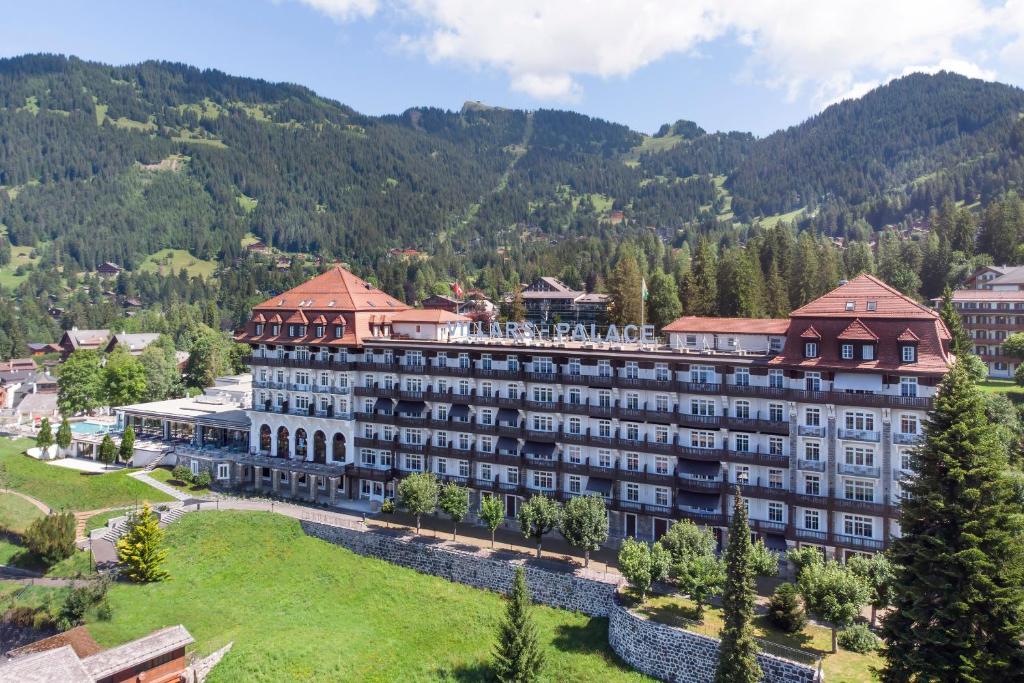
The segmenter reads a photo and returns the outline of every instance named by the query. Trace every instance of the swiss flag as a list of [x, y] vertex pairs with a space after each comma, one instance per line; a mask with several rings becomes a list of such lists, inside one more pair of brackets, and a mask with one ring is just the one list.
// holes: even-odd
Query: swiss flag
[[451, 284], [451, 288], [456, 297], [461, 298], [463, 295], [463, 290], [460, 284], [457, 281]]

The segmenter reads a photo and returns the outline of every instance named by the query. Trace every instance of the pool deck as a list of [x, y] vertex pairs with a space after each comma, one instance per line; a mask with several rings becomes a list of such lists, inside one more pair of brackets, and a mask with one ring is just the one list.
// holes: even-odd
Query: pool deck
[[101, 462], [89, 459], [81, 458], [59, 458], [59, 459], [43, 461], [48, 464], [65, 468], [98, 473], [116, 471], [124, 468], [123, 465], [112, 465], [108, 466]]

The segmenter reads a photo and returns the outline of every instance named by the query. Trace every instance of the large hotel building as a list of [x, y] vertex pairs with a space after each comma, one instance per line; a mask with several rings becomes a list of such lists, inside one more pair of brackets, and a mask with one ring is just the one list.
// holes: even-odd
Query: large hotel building
[[630, 329], [613, 335], [602, 329], [573, 327], [568, 334], [517, 334], [503, 326], [481, 330], [464, 317], [444, 311], [411, 308], [337, 266], [304, 284], [257, 306], [239, 339], [252, 347], [253, 398], [248, 452], [203, 451], [193, 454], [196, 463], [210, 468], [221, 485], [338, 505], [354, 500], [377, 501], [393, 496], [398, 480], [412, 472], [428, 471], [471, 488], [473, 496], [500, 495], [511, 517], [525, 498], [539, 493], [562, 499], [595, 493], [605, 498], [613, 537], [658, 538], [675, 519], [688, 518], [724, 534], [735, 484], [748, 500], [752, 529], [776, 549], [812, 543], [840, 556], [881, 550], [899, 532], [896, 511], [910, 450], [919, 441], [936, 386], [950, 365], [949, 333], [936, 313], [865, 274], [793, 312], [787, 320], [683, 317], [664, 328], [657, 339]]

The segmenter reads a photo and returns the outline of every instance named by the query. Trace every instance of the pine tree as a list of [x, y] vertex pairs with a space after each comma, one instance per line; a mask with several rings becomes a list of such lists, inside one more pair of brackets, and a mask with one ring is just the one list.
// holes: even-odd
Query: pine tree
[[795, 585], [791, 583], [783, 583], [776, 588], [769, 601], [768, 610], [768, 618], [773, 625], [787, 633], [796, 633], [802, 630], [807, 623], [807, 617], [800, 599], [799, 593]]
[[139, 583], [155, 582], [167, 578], [168, 574], [162, 567], [168, 552], [163, 546], [164, 531], [159, 526], [159, 519], [152, 511], [147, 502], [140, 512], [130, 520], [128, 531], [117, 543], [118, 560], [121, 566], [121, 573], [134, 582]]
[[688, 279], [686, 295], [686, 309], [689, 315], [704, 316], [715, 316], [718, 311], [718, 288], [717, 284], [718, 272], [717, 261], [714, 250], [710, 242], [704, 236], [698, 240], [696, 251], [692, 259], [690, 275]]
[[72, 440], [72, 431], [68, 420], [65, 416], [61, 422], [56, 434], [56, 444], [62, 449], [66, 449], [70, 447]]
[[121, 441], [118, 450], [118, 457], [121, 462], [128, 463], [132, 458], [134, 454], [135, 438], [135, 434], [133, 426], [129, 423], [123, 431]]
[[783, 318], [787, 316], [790, 310], [789, 296], [784, 282], [780, 274], [776, 261], [773, 260], [770, 265], [765, 288], [765, 302], [767, 315], [774, 318]]
[[942, 304], [940, 310], [940, 316], [952, 335], [951, 347], [952, 353], [958, 357], [973, 352], [973, 345], [960, 316], [955, 309], [952, 302], [952, 292], [947, 285], [942, 294]]
[[45, 452], [54, 443], [53, 434], [51, 425], [48, 419], [44, 417], [41, 421], [39, 429], [36, 438], [36, 446]]
[[98, 454], [100, 462], [109, 465], [113, 464], [116, 460], [117, 456], [117, 448], [109, 434], [106, 434], [103, 438], [100, 444]]
[[532, 619], [530, 596], [524, 569], [517, 566], [512, 587], [507, 600], [506, 614], [499, 626], [493, 664], [496, 678], [504, 683], [528, 683], [538, 680], [544, 663], [544, 656], [540, 647], [537, 629]]
[[642, 298], [642, 278], [639, 266], [636, 258], [631, 249], [623, 251], [609, 279], [607, 287], [611, 302], [611, 307], [609, 313], [609, 321], [620, 326], [631, 323], [638, 323], [643, 315], [644, 302]]
[[508, 317], [508, 321], [518, 322], [526, 320], [526, 310], [523, 298], [521, 285], [517, 284], [515, 288], [509, 310]]
[[895, 568], [893, 610], [883, 618], [883, 633], [887, 646], [883, 681], [993, 681], [1016, 678], [1024, 665], [1024, 576], [1021, 514], [1014, 486], [1009, 477], [1007, 455], [994, 426], [987, 420], [981, 394], [960, 363], [956, 363], [941, 382], [925, 432], [925, 443], [911, 454], [913, 475], [904, 485], [907, 495], [900, 507], [901, 537], [893, 541], [890, 553]]
[[734, 493], [734, 509], [729, 531], [729, 541], [725, 552], [726, 576], [722, 599], [724, 625], [722, 629], [718, 668], [715, 677], [716, 683], [755, 683], [761, 680], [762, 672], [756, 658], [757, 647], [753, 637], [751, 622], [754, 613], [755, 591], [755, 572], [751, 556], [752, 551], [746, 504], [737, 488]]

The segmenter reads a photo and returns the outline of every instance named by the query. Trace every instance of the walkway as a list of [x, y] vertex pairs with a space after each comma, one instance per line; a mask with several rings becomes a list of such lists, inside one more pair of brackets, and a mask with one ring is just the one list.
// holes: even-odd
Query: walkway
[[171, 496], [178, 501], [194, 500], [194, 496], [188, 494], [157, 480], [151, 476], [145, 471], [137, 471], [127, 475], [155, 488]]
[[39, 509], [47, 515], [51, 513], [51, 509], [46, 504], [39, 500], [18, 491], [10, 489], [0, 489], [0, 492], [17, 496], [27, 501]]
[[47, 587], [78, 587], [91, 584], [92, 579], [53, 578], [45, 577], [40, 573], [6, 565], [0, 565], [0, 580], [22, 584]]

